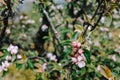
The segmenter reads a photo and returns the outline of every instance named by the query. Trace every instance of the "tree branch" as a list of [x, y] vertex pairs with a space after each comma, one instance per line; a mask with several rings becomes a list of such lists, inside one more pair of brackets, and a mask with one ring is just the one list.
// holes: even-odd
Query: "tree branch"
[[61, 39], [60, 41], [60, 36], [54, 26], [50, 19], [46, 10], [44, 8], [43, 11], [44, 14], [47, 18], [51, 28], [53, 32], [54, 33], [57, 40], [60, 45]]
[[[1, 21], [3, 21], [3, 25], [5, 25], [3, 26], [3, 30], [1, 31], [1, 34], [0, 34], [0, 44], [2, 44], [2, 41], [4, 38], [5, 37], [5, 32], [8, 26], [8, 18], [12, 16], [12, 8], [11, 8], [12, 7], [12, 3], [11, 0], [4, 0], [7, 5], [6, 5], [6, 8], [2, 11], [1, 15], [3, 18]], [[1, 45], [0, 46], [1, 46]]]
[[[87, 23], [87, 25], [85, 29], [82, 34], [82, 38], [83, 37], [85, 36], [87, 31], [90, 25], [92, 27], [90, 31], [93, 31], [96, 27], [100, 21], [102, 17], [104, 10], [100, 13], [98, 20], [97, 21], [94, 25], [92, 25], [89, 23]], [[94, 14], [93, 15], [91, 19], [91, 21], [94, 19], [97, 14], [100, 7], [104, 0], [100, 1], [102, 2], [99, 2]], [[84, 43], [84, 39], [83, 42], [81, 43]]]

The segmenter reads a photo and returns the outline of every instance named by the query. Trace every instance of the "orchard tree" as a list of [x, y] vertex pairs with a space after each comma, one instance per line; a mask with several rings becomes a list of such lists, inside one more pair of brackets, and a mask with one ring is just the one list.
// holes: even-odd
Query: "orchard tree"
[[[118, 0], [32, 0], [34, 8], [32, 12], [35, 13], [31, 16], [33, 16], [35, 20], [30, 20], [26, 13], [17, 14], [17, 6], [24, 4], [24, 0], [0, 0], [0, 9], [1, 7], [0, 14], [1, 14], [0, 19], [0, 71], [2, 76], [1, 79], [5, 78], [6, 80], [8, 77], [12, 80], [14, 78], [10, 75], [12, 74], [16, 75], [13, 77], [18, 80], [17, 76], [18, 77], [23, 80], [47, 80], [51, 79], [60, 80], [101, 80], [118, 80], [119, 78], [120, 68], [114, 66], [120, 65], [120, 61], [116, 62], [116, 57], [112, 55], [112, 57], [108, 55], [115, 53], [119, 53], [119, 51], [113, 50], [106, 47], [106, 43], [109, 42], [108, 37], [101, 37], [101, 33], [99, 29], [102, 31], [109, 32], [108, 27], [116, 26], [113, 21], [117, 21], [119, 17], [119, 13], [120, 1]], [[100, 38], [100, 46], [98, 47], [94, 46], [93, 42], [96, 37], [91, 37], [94, 35], [98, 35]], [[19, 17], [17, 24], [15, 20], [17, 21], [17, 17]], [[8, 28], [11, 26], [11, 32]], [[29, 36], [25, 35], [24, 33], [28, 34]], [[39, 16], [39, 22], [37, 21]], [[99, 43], [95, 44], [99, 46]], [[10, 45], [7, 48], [6, 45]], [[102, 46], [104, 48], [98, 48]], [[18, 75], [16, 74], [18, 71]]]

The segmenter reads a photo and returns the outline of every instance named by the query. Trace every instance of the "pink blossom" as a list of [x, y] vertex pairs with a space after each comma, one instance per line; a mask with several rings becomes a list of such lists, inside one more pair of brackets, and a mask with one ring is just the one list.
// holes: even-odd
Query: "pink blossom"
[[77, 61], [77, 59], [73, 57], [72, 60], [72, 62], [76, 63]]
[[6, 60], [11, 60], [13, 58], [10, 56], [6, 56]]
[[22, 57], [19, 53], [17, 56], [17, 59], [21, 59]]
[[50, 60], [53, 61], [57, 61], [56, 56], [54, 54], [51, 58], [50, 56]]
[[79, 55], [77, 59], [78, 61], [82, 61], [83, 59], [83, 57]]
[[48, 58], [52, 57], [52, 53], [48, 53], [47, 56]]
[[79, 55], [81, 54], [75, 54], [75, 57], [72, 57], [72, 62], [73, 62], [80, 68], [84, 67], [85, 65], [85, 58], [84, 54]]
[[47, 63], [44, 63], [42, 66], [43, 70], [45, 71], [47, 68]]
[[57, 61], [56, 55], [51, 54], [53, 53], [48, 53], [47, 56], [51, 61]]
[[44, 26], [43, 24], [41, 28], [43, 32], [44, 31], [48, 28], [48, 26], [44, 24]]
[[79, 54], [83, 54], [83, 50], [81, 49], [79, 49], [78, 52]]
[[76, 47], [77, 46], [77, 42], [73, 41], [72, 44], [73, 47]]
[[83, 55], [85, 54], [81, 54], [82, 59], [85, 60], [86, 60], [85, 56]]
[[77, 48], [80, 48], [81, 47], [81, 43], [77, 43]]
[[10, 45], [7, 49], [9, 53], [10, 52], [12, 54], [17, 54], [18, 52], [18, 46], [13, 46], [11, 43]]
[[7, 62], [9, 61], [4, 61], [6, 62], [2, 62], [2, 69], [5, 71], [7, 71], [10, 64], [10, 63]]
[[75, 54], [74, 56], [76, 59], [79, 55], [80, 54]]
[[11, 33], [10, 29], [6, 29], [5, 33], [6, 31], [6, 34], [10, 34]]
[[80, 68], [85, 67], [85, 61], [81, 61], [77, 63], [78, 67]]

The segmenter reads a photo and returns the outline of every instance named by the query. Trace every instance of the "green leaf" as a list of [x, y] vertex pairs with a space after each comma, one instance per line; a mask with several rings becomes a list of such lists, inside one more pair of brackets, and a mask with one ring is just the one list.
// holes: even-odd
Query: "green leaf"
[[60, 31], [62, 35], [63, 34], [72, 32], [72, 30], [64, 28], [63, 30], [61, 29], [63, 31]]
[[105, 17], [104, 25], [108, 27], [110, 26], [112, 22], [112, 18], [111, 14], [109, 14], [106, 16]]
[[14, 62], [16, 58], [16, 55], [13, 55], [12, 58], [12, 60], [10, 61]]
[[72, 40], [77, 40], [78, 32], [74, 32], [72, 36]]
[[78, 42], [82, 42], [83, 39], [81, 34], [78, 39]]
[[35, 68], [34, 67], [33, 63], [31, 62], [33, 61], [28, 60], [28, 64], [31, 69]]
[[69, 40], [65, 40], [61, 42], [62, 47], [64, 45], [71, 45], [71, 41]]
[[89, 50], [88, 52], [88, 50], [84, 48], [83, 51], [84, 49], [84, 54], [88, 63], [92, 62], [91, 61], [91, 57], [90, 59], [91, 54]]
[[81, 72], [79, 72], [82, 77], [86, 72], [86, 68], [84, 67], [79, 71]]
[[5, 50], [9, 47], [5, 46], [4, 46], [0, 49]]
[[83, 29], [84, 28], [80, 25], [75, 25], [74, 28], [75, 26], [75, 31], [80, 32], [78, 33], [82, 33]]
[[3, 71], [2, 76], [3, 78], [7, 73], [7, 71]]

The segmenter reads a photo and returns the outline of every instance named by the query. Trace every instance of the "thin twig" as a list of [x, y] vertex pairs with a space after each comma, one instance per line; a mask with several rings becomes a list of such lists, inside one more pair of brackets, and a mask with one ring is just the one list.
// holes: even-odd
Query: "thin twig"
[[[91, 25], [92, 29], [89, 31], [93, 31], [96, 27], [100, 21], [102, 17], [104, 10], [103, 10], [99, 17], [97, 21], [93, 26]], [[104, 0], [100, 2], [97, 7], [94, 14], [93, 15], [91, 19], [91, 21], [94, 19], [97, 14], [100, 7]], [[85, 29], [82, 34], [83, 39], [84, 38], [88, 29], [90, 25], [90, 24], [87, 24], [86, 28]], [[82, 43], [84, 43], [85, 40], [84, 39]]]
[[100, 21], [102, 17], [104, 10], [103, 10], [101, 14], [100, 14], [98, 19], [96, 23], [94, 25], [90, 31], [93, 31], [96, 27]]
[[98, 5], [95, 11], [95, 12], [92, 17], [91, 20], [93, 20], [97, 14], [99, 9], [101, 5], [104, 0], [103, 0], [99, 3], [98, 4]]
[[59, 44], [60, 44], [61, 40], [60, 41], [60, 36], [54, 26], [50, 19], [50, 17], [49, 17], [47, 12], [44, 8], [43, 11], [43, 12], [47, 18], [52, 30], [55, 35], [56, 38]]

